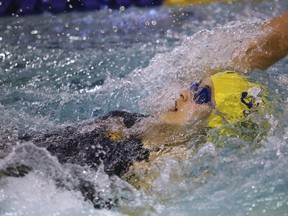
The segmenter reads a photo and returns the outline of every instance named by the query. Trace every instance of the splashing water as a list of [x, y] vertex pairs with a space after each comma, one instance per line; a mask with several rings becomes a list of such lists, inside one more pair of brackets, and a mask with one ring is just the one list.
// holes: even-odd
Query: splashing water
[[[225, 140], [223, 149], [210, 142], [204, 143], [196, 154], [187, 153], [187, 158], [181, 161], [170, 158], [165, 158], [165, 165], [154, 183], [153, 194], [145, 194], [120, 179], [110, 179], [103, 171], [95, 172], [79, 166], [62, 165], [46, 151], [36, 147], [31, 143], [18, 146], [17, 137], [28, 132], [43, 133], [47, 130], [92, 119], [114, 109], [148, 113], [160, 112], [170, 106], [181, 88], [186, 87], [190, 81], [201, 78], [206, 69], [229, 66], [229, 58], [236, 47], [241, 46], [242, 42], [255, 35], [254, 28], [262, 22], [287, 11], [288, 5], [286, 1], [264, 2], [258, 3], [213, 4], [206, 6], [180, 8], [130, 9], [122, 11], [105, 11], [64, 14], [55, 16], [49, 15], [1, 19], [0, 52], [0, 123], [1, 169], [12, 163], [24, 161], [33, 167], [34, 171], [21, 178], [0, 178], [0, 215], [140, 215], [173, 215], [287, 215], [288, 209], [287, 173], [286, 168], [288, 152], [287, 101], [287, 58], [276, 64], [265, 72], [259, 71], [252, 74], [251, 78], [268, 86], [274, 113], [269, 118], [272, 128], [266, 139], [262, 140], [260, 146], [236, 147], [242, 143], [240, 139]], [[93, 184], [106, 197], [121, 197], [121, 207], [108, 210], [96, 210], [89, 201], [85, 201], [80, 193], [73, 189], [79, 182], [79, 177], [92, 180]], [[61, 183], [65, 187], [56, 187], [55, 182]]]

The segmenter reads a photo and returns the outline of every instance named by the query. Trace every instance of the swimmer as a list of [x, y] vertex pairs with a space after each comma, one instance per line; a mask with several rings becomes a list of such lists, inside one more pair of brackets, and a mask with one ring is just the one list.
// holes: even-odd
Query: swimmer
[[[245, 127], [259, 127], [249, 119], [252, 114], [261, 114], [269, 111], [269, 101], [266, 99], [267, 93], [265, 86], [250, 82], [244, 75], [250, 72], [254, 69], [259, 69], [264, 70], [286, 56], [288, 52], [288, 12], [275, 18], [259, 27], [258, 31], [263, 32], [261, 35], [246, 43], [244, 47], [235, 51], [231, 58], [231, 63], [233, 70], [224, 70], [217, 73], [211, 73], [200, 81], [192, 83], [179, 93], [180, 97], [175, 102], [174, 106], [160, 117], [161, 127], [151, 127], [144, 134], [143, 138], [144, 148], [148, 148], [150, 153], [148, 162], [134, 162], [129, 171], [125, 174], [124, 178], [136, 187], [149, 191], [151, 184], [156, 177], [159, 167], [163, 167], [163, 154], [177, 160], [185, 157], [188, 149], [186, 146], [191, 139], [192, 133], [201, 133], [201, 129], [215, 129], [219, 135], [242, 137], [246, 139], [258, 139], [266, 135], [261, 132], [251, 130], [250, 134], [235, 134], [235, 131], [231, 130], [231, 124], [240, 124]], [[263, 121], [259, 124], [264, 127], [269, 127], [269, 123]], [[212, 136], [207, 138], [204, 133], [205, 140], [214, 141]], [[156, 145], [158, 150], [151, 151]], [[147, 179], [152, 182], [147, 184]], [[189, 131], [189, 126], [193, 128]]]
[[[33, 142], [36, 146], [47, 149], [52, 155], [57, 157], [60, 163], [71, 163], [97, 170], [102, 166], [105, 172], [110, 176], [116, 175], [142, 190], [149, 191], [151, 183], [157, 174], [155, 167], [160, 167], [164, 156], [182, 159], [187, 151], [187, 144], [194, 133], [204, 133], [206, 128], [222, 128], [219, 133], [229, 135], [229, 130], [225, 130], [225, 125], [234, 124], [246, 118], [252, 113], [260, 113], [269, 103], [265, 98], [265, 87], [251, 82], [245, 77], [239, 74], [249, 72], [256, 68], [264, 70], [288, 54], [288, 12], [259, 27], [259, 31], [263, 32], [259, 37], [247, 42], [243, 49], [235, 50], [231, 59], [231, 64], [235, 70], [224, 70], [218, 73], [214, 73], [198, 82], [193, 83], [180, 93], [180, 97], [176, 101], [174, 107], [158, 118], [122, 111], [114, 111], [89, 123], [64, 128], [60, 131], [52, 132], [42, 135], [25, 135], [19, 140]], [[117, 205], [117, 201], [110, 201], [106, 204], [100, 205], [96, 192], [87, 192], [87, 188], [83, 191], [79, 185], [80, 190], [85, 198], [91, 201], [96, 208], [108, 208]], [[9, 176], [9, 172], [1, 171], [0, 176]], [[29, 168], [29, 164], [25, 164], [25, 173]], [[193, 133], [191, 133], [191, 125], [193, 128]], [[24, 167], [16, 165], [16, 172], [18, 167]]]

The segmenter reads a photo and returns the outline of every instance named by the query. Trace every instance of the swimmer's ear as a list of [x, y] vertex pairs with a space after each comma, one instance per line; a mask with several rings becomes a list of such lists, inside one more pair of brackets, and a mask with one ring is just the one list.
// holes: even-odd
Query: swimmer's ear
[[8, 167], [4, 170], [0, 170], [0, 177], [23, 177], [31, 171], [32, 171], [32, 168], [29, 167], [25, 165], [21, 164], [16, 164]]

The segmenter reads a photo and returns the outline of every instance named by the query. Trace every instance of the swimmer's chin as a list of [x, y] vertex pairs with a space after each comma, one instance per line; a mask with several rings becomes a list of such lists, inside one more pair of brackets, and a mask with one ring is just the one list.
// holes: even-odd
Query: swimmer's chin
[[159, 120], [161, 123], [173, 125], [177, 126], [194, 125], [202, 125], [204, 126], [210, 114], [208, 114], [204, 116], [200, 116], [195, 113], [194, 114], [189, 113], [189, 115], [184, 114], [181, 110], [170, 110], [170, 109], [160, 116]]

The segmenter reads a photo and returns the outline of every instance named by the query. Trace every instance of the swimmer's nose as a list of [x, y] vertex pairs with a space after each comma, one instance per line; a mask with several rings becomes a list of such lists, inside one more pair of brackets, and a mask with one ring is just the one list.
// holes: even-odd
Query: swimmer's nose
[[182, 101], [187, 102], [185, 101], [189, 100], [191, 95], [190, 90], [181, 90], [180, 93], [180, 99], [182, 99]]

